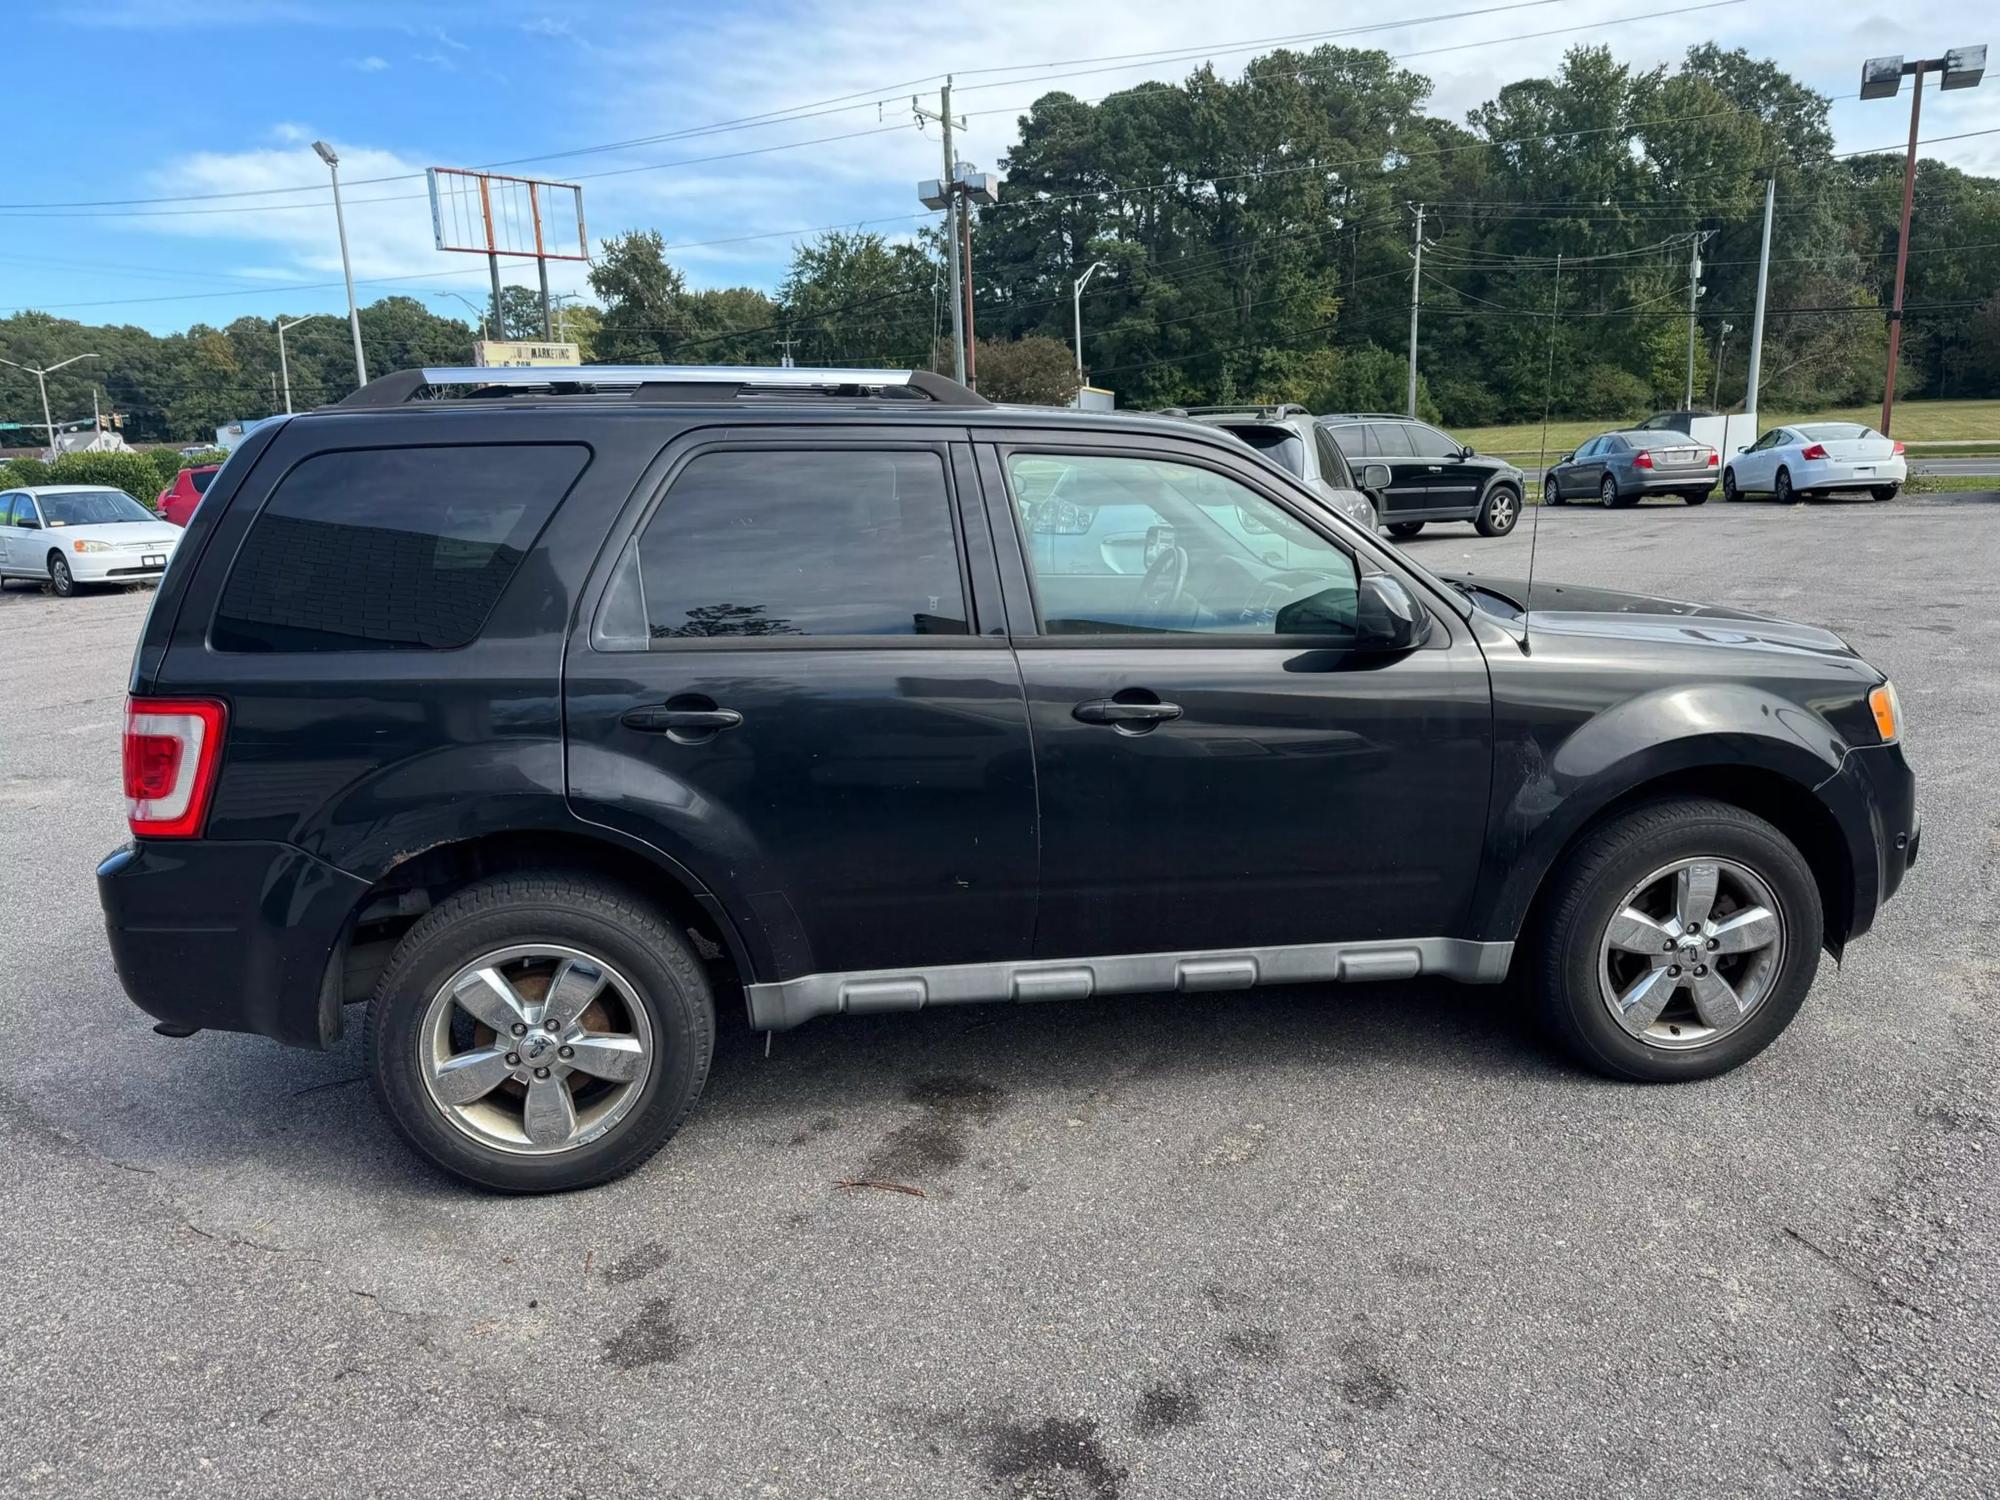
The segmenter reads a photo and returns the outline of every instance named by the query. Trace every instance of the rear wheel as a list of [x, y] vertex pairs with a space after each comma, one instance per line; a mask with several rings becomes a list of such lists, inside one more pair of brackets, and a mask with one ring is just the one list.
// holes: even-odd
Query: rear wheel
[[434, 1164], [480, 1186], [511, 1192], [553, 1191], [595, 1185], [627, 1173], [648, 1159], [684, 1121], [706, 1082], [714, 1036], [713, 1004], [706, 977], [685, 944], [654, 909], [622, 887], [586, 876], [547, 874], [498, 877], [469, 887], [434, 909], [400, 942], [375, 992], [367, 1025], [367, 1069], [376, 1098], [410, 1144]]
[[51, 590], [58, 596], [66, 598], [75, 596], [77, 586], [66, 560], [57, 552], [51, 551], [48, 561]]
[[1600, 487], [1600, 502], [1604, 508], [1616, 508], [1621, 503], [1616, 479], [1606, 474]]
[[1683, 498], [1686, 504], [1692, 506], [1698, 506], [1706, 503], [1710, 497], [1710, 491], [1704, 490], [1692, 490], [1684, 493]]
[[1480, 534], [1489, 537], [1503, 536], [1511, 532], [1519, 519], [1520, 495], [1509, 485], [1496, 485], [1488, 495], [1474, 524]]
[[1787, 469], [1781, 467], [1777, 471], [1774, 482], [1774, 498], [1780, 503], [1788, 504], [1799, 502], [1803, 497], [1793, 489], [1791, 478]]
[[1874, 499], [1881, 501], [1889, 501], [1895, 499], [1901, 490], [1899, 485], [1874, 486], [1870, 492]]
[[1610, 1076], [1635, 1081], [1678, 1081], [1712, 1077], [1738, 1066], [1768, 1046], [1797, 1014], [1816, 972], [1824, 922], [1818, 889], [1799, 851], [1772, 825], [1731, 804], [1679, 798], [1635, 809], [1592, 834], [1555, 874], [1534, 968], [1538, 1006], [1550, 1031], [1581, 1063]]
[[1426, 523], [1422, 522], [1399, 522], [1389, 524], [1388, 529], [1392, 536], [1401, 539], [1413, 537], [1422, 532]]

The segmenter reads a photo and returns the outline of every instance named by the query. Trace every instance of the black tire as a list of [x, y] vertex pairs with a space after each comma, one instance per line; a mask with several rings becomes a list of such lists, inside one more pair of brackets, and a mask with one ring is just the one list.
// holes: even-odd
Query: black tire
[[[1818, 888], [1800, 852], [1775, 827], [1736, 806], [1687, 797], [1648, 804], [1616, 818], [1588, 836], [1552, 875], [1531, 969], [1537, 1007], [1548, 1031], [1578, 1062], [1609, 1077], [1638, 1082], [1675, 1082], [1709, 1078], [1731, 1070], [1763, 1051], [1785, 1029], [1804, 1001], [1817, 971], [1824, 921]], [[1650, 872], [1679, 859], [1705, 856], [1731, 860], [1755, 871], [1776, 898], [1786, 943], [1772, 987], [1743, 1022], [1704, 1045], [1677, 1051], [1651, 1046], [1626, 1031], [1611, 1014], [1599, 984], [1599, 946], [1615, 906]]]
[[1805, 498], [1793, 489], [1791, 478], [1787, 469], [1780, 466], [1775, 475], [1773, 496], [1781, 504], [1799, 503]]
[[66, 598], [73, 597], [78, 590], [66, 560], [57, 552], [51, 551], [48, 560], [51, 590], [56, 596]]
[[1559, 506], [1565, 503], [1559, 484], [1553, 475], [1547, 475], [1544, 480], [1542, 503], [1547, 506]]
[[1725, 501], [1733, 503], [1740, 499], [1741, 495], [1732, 469], [1725, 469], [1722, 478], [1722, 496]]
[[1496, 484], [1489, 492], [1474, 523], [1476, 529], [1482, 536], [1495, 537], [1505, 536], [1513, 530], [1519, 519], [1521, 507], [1521, 494], [1510, 484]]
[[1710, 491], [1706, 490], [1684, 492], [1683, 499], [1688, 506], [1698, 506], [1706, 503], [1710, 497]]
[[1418, 521], [1390, 523], [1387, 528], [1392, 537], [1404, 539], [1416, 536], [1423, 531], [1426, 523]]
[[1600, 485], [1599, 497], [1601, 505], [1607, 509], [1617, 508], [1622, 504], [1616, 479], [1607, 473]]
[[1894, 500], [1898, 496], [1901, 487], [1898, 485], [1874, 486], [1870, 492], [1875, 500], [1884, 502]]
[[[376, 1100], [415, 1150], [441, 1169], [485, 1188], [518, 1193], [559, 1191], [598, 1185], [628, 1173], [648, 1160], [684, 1122], [707, 1080], [715, 1031], [713, 997], [703, 968], [660, 912], [623, 886], [587, 875], [548, 873], [499, 876], [470, 886], [432, 910], [402, 938], [375, 990], [366, 1027], [365, 1065]], [[645, 1008], [656, 1043], [654, 1065], [631, 1111], [598, 1140], [552, 1155], [518, 1155], [481, 1143], [453, 1126], [427, 1092], [418, 1064], [418, 1032], [430, 1000], [458, 969], [487, 951], [534, 942], [562, 943], [602, 957], [629, 980]]]

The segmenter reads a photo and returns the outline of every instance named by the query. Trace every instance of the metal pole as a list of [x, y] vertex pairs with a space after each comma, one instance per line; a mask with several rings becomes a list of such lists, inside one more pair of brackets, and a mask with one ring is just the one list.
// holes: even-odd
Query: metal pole
[[1720, 386], [1722, 375], [1722, 367], [1730, 324], [1724, 323], [1719, 331], [1717, 343], [1717, 351], [1713, 373], [1711, 406], [1720, 411]]
[[283, 391], [284, 410], [289, 416], [293, 411], [292, 399], [285, 340], [285, 325], [281, 319], [277, 321], [277, 334]]
[[1915, 69], [1910, 131], [1907, 152], [1893, 306], [1890, 316], [1888, 346], [1880, 429], [1884, 438], [1890, 435], [1902, 329], [1906, 267], [1916, 168], [1920, 110], [1925, 68], [1918, 65]]
[[1697, 234], [1691, 238], [1690, 261], [1690, 277], [1688, 295], [1688, 329], [1685, 394], [1682, 410], [1691, 412], [1694, 385], [1695, 347], [1697, 332], [1697, 300], [1699, 287], [1700, 265], [1699, 251], [1701, 236]]
[[1415, 206], [1415, 237], [1410, 316], [1408, 371], [1407, 414], [1413, 420], [1417, 415], [1417, 380], [1418, 338], [1421, 274], [1422, 235], [1425, 207], [1420, 203]]
[[544, 338], [553, 341], [554, 337], [553, 317], [546, 258], [538, 256], [537, 261], [540, 280]]
[[1084, 283], [1088, 276], [1087, 272], [1073, 283], [1073, 321], [1075, 352], [1075, 368], [1080, 383], [1084, 376], [1080, 300]]
[[965, 358], [965, 383], [976, 391], [976, 332], [975, 328], [970, 206], [969, 197], [961, 193], [957, 195], [961, 230], [964, 238], [963, 253], [963, 314], [965, 326], [964, 350]]
[[45, 428], [51, 461], [57, 456], [54, 427], [46, 390], [46, 371], [37, 369], [36, 373], [45, 417]]
[[[961, 272], [957, 217], [961, 209], [954, 184], [955, 162], [951, 105], [951, 79], [948, 75], [941, 89], [941, 112], [944, 190], [946, 194], [946, 234], [954, 307], [960, 300]], [[953, 328], [953, 359], [955, 379], [962, 383], [968, 381], [967, 352], [960, 318], [955, 312]]]
[[345, 280], [357, 381], [364, 386], [368, 380], [348, 245], [344, 224], [344, 212], [340, 195], [337, 165], [329, 163], [338, 234]]
[[1762, 351], [1775, 193], [1775, 175], [1767, 179], [1767, 185], [1755, 307], [1748, 364], [1746, 393], [1744, 407], [1745, 414], [1754, 414], [1758, 406]]

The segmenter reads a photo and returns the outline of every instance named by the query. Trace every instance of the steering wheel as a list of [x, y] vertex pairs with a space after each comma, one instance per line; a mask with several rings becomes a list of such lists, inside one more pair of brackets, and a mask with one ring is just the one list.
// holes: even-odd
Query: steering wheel
[[1138, 590], [1138, 601], [1148, 615], [1172, 617], [1178, 613], [1183, 600], [1190, 564], [1189, 555], [1183, 547], [1168, 543], [1147, 567]]

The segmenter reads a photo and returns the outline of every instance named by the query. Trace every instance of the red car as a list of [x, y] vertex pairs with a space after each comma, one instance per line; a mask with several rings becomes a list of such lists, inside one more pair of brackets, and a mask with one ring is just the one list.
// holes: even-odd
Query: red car
[[220, 466], [216, 464], [180, 470], [173, 484], [161, 492], [156, 501], [156, 508], [166, 520], [177, 526], [185, 526], [200, 502], [202, 496]]

